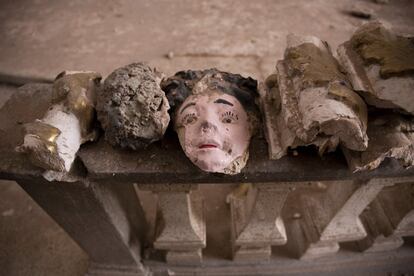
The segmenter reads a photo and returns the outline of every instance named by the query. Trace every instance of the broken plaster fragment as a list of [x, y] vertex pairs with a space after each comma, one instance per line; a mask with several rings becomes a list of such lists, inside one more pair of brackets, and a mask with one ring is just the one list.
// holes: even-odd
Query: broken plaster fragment
[[108, 76], [104, 82], [104, 88], [98, 96], [97, 114], [100, 121], [105, 132], [105, 138], [112, 146], [119, 146], [123, 148], [129, 147], [135, 150], [146, 146], [153, 142], [161, 139], [166, 131], [170, 118], [168, 113], [169, 105], [164, 93], [160, 87], [161, 75], [144, 63], [134, 63], [117, 69]]
[[325, 152], [335, 150], [339, 143], [353, 150], [364, 150], [367, 146], [366, 126], [367, 122], [367, 112], [365, 103], [351, 88], [345, 75], [342, 71], [338, 63], [332, 55], [327, 44], [315, 37], [301, 37], [293, 35], [288, 35], [288, 47], [285, 52], [284, 60], [277, 62], [276, 72], [267, 79], [265, 83], [260, 85], [260, 93], [263, 113], [265, 118], [266, 134], [269, 146], [269, 154], [271, 159], [277, 159], [286, 154], [288, 148], [294, 148], [312, 144], [317, 146], [321, 155]]
[[338, 53], [339, 59], [346, 70], [354, 88], [357, 91], [362, 95], [368, 104], [380, 108], [389, 108], [398, 110], [402, 112], [414, 114], [414, 69], [414, 37], [409, 37], [398, 35], [389, 30], [381, 22], [371, 22], [360, 27], [354, 34], [350, 40], [341, 45], [338, 49]]
[[99, 85], [101, 77], [98, 73], [92, 72], [77, 72], [65, 71], [58, 75], [53, 85], [52, 100], [52, 105], [42, 119], [24, 125], [25, 133], [23, 145], [16, 147], [16, 151], [28, 154], [29, 160], [36, 166], [46, 169], [44, 177], [49, 180], [59, 179], [70, 170], [80, 145], [94, 136], [94, 131], [92, 125], [94, 119], [95, 91]]
[[61, 134], [60, 130], [53, 126], [39, 121], [31, 123], [24, 125], [25, 133], [28, 133], [24, 137], [24, 144], [16, 148], [16, 151], [20, 152], [27, 153], [32, 164], [33, 164], [39, 167], [56, 171], [64, 171], [64, 160], [59, 156], [56, 143], [57, 137]]
[[350, 168], [354, 172], [368, 170], [372, 170], [378, 167], [385, 158], [395, 158], [405, 167], [410, 167], [414, 165], [414, 118], [409, 116], [405, 116], [395, 113], [384, 114], [382, 111], [382, 114], [370, 114], [370, 118], [367, 132], [369, 139], [369, 144], [367, 150], [362, 152], [358, 152], [343, 148], [342, 149]]

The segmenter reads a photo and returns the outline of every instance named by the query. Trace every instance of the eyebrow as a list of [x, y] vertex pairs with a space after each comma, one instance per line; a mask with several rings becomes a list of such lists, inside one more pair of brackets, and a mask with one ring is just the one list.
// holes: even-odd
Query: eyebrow
[[181, 109], [180, 114], [182, 114], [185, 109], [191, 106], [195, 106], [197, 104], [194, 102], [192, 102], [186, 105]]
[[220, 98], [215, 101], [213, 102], [215, 103], [224, 104], [232, 106], [234, 106], [234, 105], [226, 100]]

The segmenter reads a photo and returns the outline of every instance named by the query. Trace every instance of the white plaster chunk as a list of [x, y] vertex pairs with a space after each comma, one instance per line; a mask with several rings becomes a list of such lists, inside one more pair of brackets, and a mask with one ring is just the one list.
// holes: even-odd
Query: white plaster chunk
[[81, 144], [82, 139], [81, 134], [81, 130], [78, 118], [72, 113], [67, 112], [63, 104], [59, 104], [52, 107], [41, 121], [54, 127], [60, 130], [61, 134], [57, 138], [56, 143], [59, 156], [63, 159], [64, 163], [65, 171], [69, 171], [72, 164], [76, 156], [76, 154]]
[[414, 118], [403, 116], [396, 114], [384, 114], [382, 115], [373, 115], [369, 122], [367, 133], [370, 141], [367, 150], [362, 152], [353, 151], [342, 147], [342, 150], [348, 163], [348, 165], [353, 172], [368, 170], [372, 170], [378, 167], [385, 158], [393, 158], [398, 160], [403, 166], [408, 168], [414, 166]]
[[414, 114], [414, 76], [397, 76], [386, 79], [381, 78], [379, 74], [380, 66], [375, 64], [373, 64], [366, 67], [365, 68], [368, 78], [372, 85], [373, 90], [378, 98], [386, 101], [390, 102], [397, 107], [409, 113]]

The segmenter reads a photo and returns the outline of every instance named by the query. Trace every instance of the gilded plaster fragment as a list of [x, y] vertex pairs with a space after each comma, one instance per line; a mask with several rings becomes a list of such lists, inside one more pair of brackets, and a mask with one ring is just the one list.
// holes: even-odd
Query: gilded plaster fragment
[[98, 73], [90, 72], [65, 71], [58, 75], [53, 85], [52, 100], [52, 105], [42, 119], [24, 125], [25, 134], [23, 145], [16, 147], [16, 151], [27, 154], [29, 159], [33, 164], [46, 170], [44, 177], [49, 180], [59, 179], [70, 170], [75, 158], [80, 145], [86, 141], [93, 140], [95, 136], [95, 132], [93, 128], [94, 115], [95, 97], [96, 90], [99, 86], [101, 77]]
[[29, 154], [29, 158], [32, 163], [37, 166], [45, 169], [49, 169], [57, 171], [64, 171], [64, 161], [58, 154], [56, 139], [61, 134], [60, 130], [48, 124], [43, 123], [39, 121], [37, 122], [29, 123], [24, 126], [26, 134], [24, 138], [24, 143], [20, 146], [15, 149], [19, 152], [24, 152]]
[[82, 137], [89, 137], [89, 135], [92, 131], [92, 124], [95, 118], [95, 114], [96, 94], [102, 78], [100, 74], [95, 72], [69, 72], [64, 72], [57, 77], [53, 85], [53, 89], [52, 100], [55, 104], [60, 102], [63, 100], [66, 108], [72, 112], [78, 119], [80, 124]]

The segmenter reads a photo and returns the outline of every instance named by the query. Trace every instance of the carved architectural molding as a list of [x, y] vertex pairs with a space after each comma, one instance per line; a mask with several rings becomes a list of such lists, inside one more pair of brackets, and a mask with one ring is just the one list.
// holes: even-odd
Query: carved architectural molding
[[281, 210], [290, 191], [290, 185], [281, 183], [273, 183], [271, 184], [256, 184], [254, 187], [248, 184], [243, 184], [234, 192], [229, 195], [227, 199], [231, 209], [231, 229], [233, 253], [234, 260], [265, 260], [270, 258], [272, 245], [281, 245], [287, 242], [285, 227], [281, 215]]

